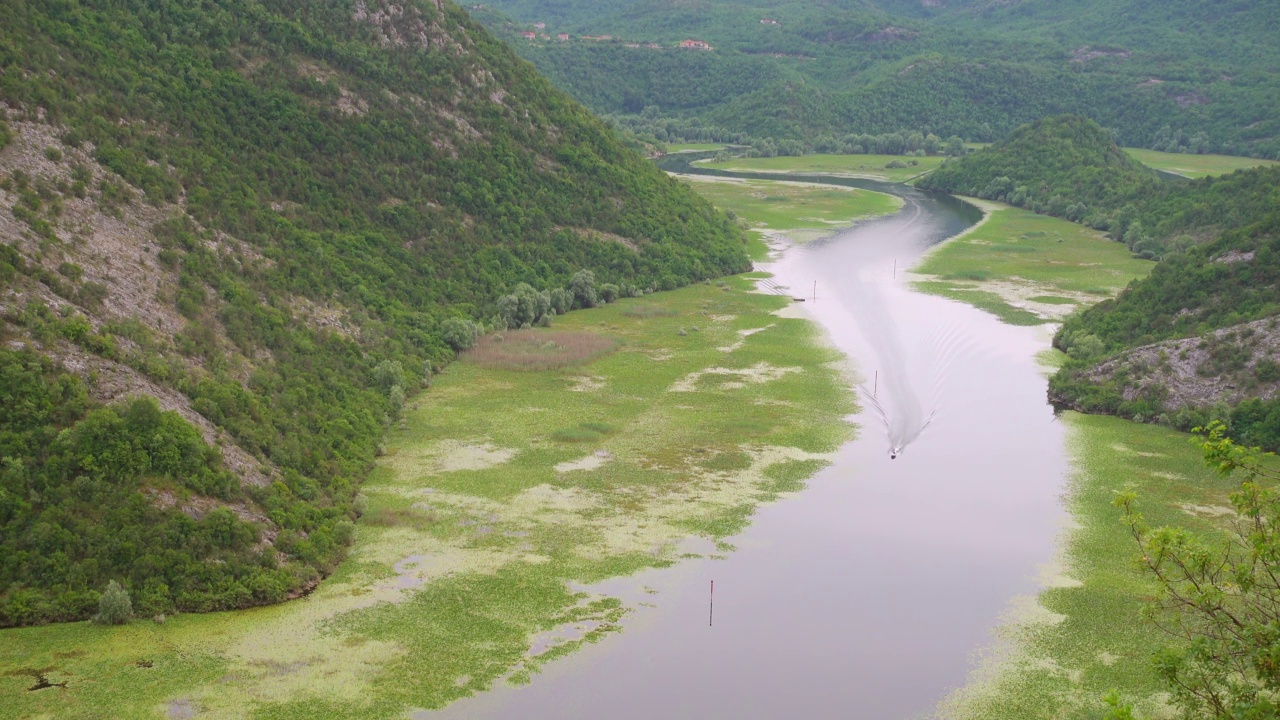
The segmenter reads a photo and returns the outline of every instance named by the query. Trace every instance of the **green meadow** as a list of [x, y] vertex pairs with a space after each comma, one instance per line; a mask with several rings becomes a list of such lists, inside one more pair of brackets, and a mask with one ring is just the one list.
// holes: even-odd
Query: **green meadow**
[[723, 149], [727, 146], [723, 143], [685, 143], [683, 144], [671, 144], [667, 146], [667, 153], [696, 152], [711, 152]]
[[[815, 155], [763, 158], [737, 158], [719, 162], [699, 160], [698, 165], [716, 169], [747, 172], [810, 173], [878, 179], [893, 182], [904, 182], [938, 167], [946, 159], [940, 156], [912, 157], [885, 155]], [[891, 165], [902, 165], [902, 167], [887, 167]]]
[[826, 185], [786, 182], [709, 178], [702, 176], [683, 176], [695, 190], [718, 207], [731, 212], [748, 223], [752, 228], [782, 231], [805, 229], [829, 230], [848, 225], [859, 219], [896, 212], [903, 202], [895, 196], [864, 190]]
[[1263, 166], [1278, 165], [1278, 161], [1233, 156], [1168, 153], [1142, 149], [1124, 148], [1125, 152], [1131, 157], [1152, 168], [1193, 178], [1228, 174], [1237, 170]]
[[1138, 566], [1138, 548], [1113, 501], [1117, 492], [1135, 492], [1147, 521], [1153, 526], [1176, 525], [1204, 533], [1217, 532], [1231, 511], [1227, 495], [1237, 482], [1205, 467], [1199, 450], [1185, 433], [1115, 418], [1064, 412], [1074, 472], [1066, 500], [1073, 524], [1063, 531], [1061, 555], [1043, 579], [1048, 587], [1036, 599], [1017, 605], [1001, 631], [1007, 646], [973, 675], [971, 683], [944, 702], [940, 716], [960, 720], [1103, 718], [1102, 696], [1113, 689], [1134, 706], [1139, 719], [1176, 717], [1166, 705], [1167, 695], [1153, 669], [1152, 657], [1171, 637], [1139, 616], [1142, 606], [1156, 587]]
[[1067, 221], [995, 203], [978, 201], [988, 213], [982, 224], [935, 249], [913, 271], [927, 277], [914, 283], [917, 289], [974, 304], [1013, 324], [1030, 325], [1053, 321], [1080, 306], [1086, 306], [1119, 293], [1130, 281], [1147, 275], [1155, 263], [1135, 258], [1124, 245], [1110, 240], [1098, 232]]
[[[843, 418], [857, 408], [814, 326], [785, 312], [787, 299], [748, 292], [749, 280], [733, 278], [568, 314], [551, 329], [487, 338], [487, 350], [474, 360], [464, 357], [437, 376], [433, 387], [413, 399], [388, 439], [379, 466], [363, 488], [364, 508], [350, 556], [312, 595], [280, 605], [239, 612], [136, 620], [122, 627], [69, 624], [6, 630], [0, 636], [0, 718], [90, 719], [170, 717], [285, 719], [403, 718], [413, 708], [436, 708], [500, 682], [524, 683], [545, 662], [617, 630], [628, 609], [616, 598], [572, 590], [568, 583], [589, 583], [675, 562], [680, 540], [693, 536], [719, 541], [745, 528], [755, 508], [801, 486], [854, 431]], [[530, 348], [537, 351], [538, 370], [522, 369]], [[505, 355], [491, 346], [509, 342], [521, 347]], [[29, 691], [42, 678], [54, 687]]]

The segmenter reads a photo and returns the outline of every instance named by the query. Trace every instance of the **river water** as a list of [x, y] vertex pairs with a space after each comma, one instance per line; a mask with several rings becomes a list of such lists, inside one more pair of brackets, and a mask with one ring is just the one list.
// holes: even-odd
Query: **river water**
[[812, 179], [888, 192], [905, 199], [902, 211], [809, 244], [787, 248], [767, 269], [775, 275], [765, 286], [808, 300], [802, 306], [863, 374], [858, 434], [802, 492], [761, 509], [724, 559], [692, 560], [590, 588], [622, 597], [636, 609], [621, 632], [549, 665], [526, 686], [502, 686], [422, 718], [609, 718], [613, 719], [852, 718], [872, 720], [929, 717], [949, 691], [964, 684], [978, 652], [994, 643], [993, 631], [1014, 598], [1035, 593], [1037, 568], [1051, 559], [1063, 514], [1059, 503], [1067, 468], [1063, 432], [1045, 398], [1046, 380], [1034, 356], [1047, 345], [1046, 329], [1008, 326], [969, 306], [911, 290], [906, 271], [932, 246], [974, 224], [981, 214], [966, 203], [899, 185], [826, 177]]

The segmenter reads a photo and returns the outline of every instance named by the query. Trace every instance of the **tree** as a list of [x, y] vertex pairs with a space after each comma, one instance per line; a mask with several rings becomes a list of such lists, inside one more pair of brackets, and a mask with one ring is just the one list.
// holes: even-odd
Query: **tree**
[[568, 290], [573, 295], [575, 307], [584, 308], [593, 307], [597, 302], [598, 297], [594, 273], [588, 269], [578, 270], [571, 279]]
[[393, 360], [384, 360], [375, 367], [373, 375], [373, 384], [384, 392], [389, 392], [392, 387], [403, 386], [405, 382], [403, 365], [399, 361]]
[[1178, 527], [1147, 527], [1132, 493], [1120, 494], [1115, 501], [1141, 550], [1141, 565], [1161, 590], [1145, 610], [1147, 617], [1183, 643], [1160, 652], [1155, 659], [1157, 672], [1168, 686], [1175, 702], [1190, 717], [1228, 718], [1235, 720], [1274, 718], [1280, 709], [1274, 699], [1280, 690], [1280, 496], [1274, 484], [1280, 475], [1264, 465], [1260, 449], [1240, 447], [1225, 436], [1226, 427], [1217, 421], [1197, 431], [1208, 464], [1224, 474], [1241, 473], [1243, 480], [1230, 499], [1237, 513], [1228, 532], [1207, 538]]
[[133, 615], [132, 604], [128, 592], [114, 580], [111, 580], [99, 600], [99, 610], [92, 620], [96, 623], [106, 625], [118, 625], [126, 623]]
[[472, 347], [479, 334], [479, 329], [475, 322], [465, 318], [451, 317], [441, 323], [440, 330], [442, 339], [456, 351], [463, 351]]
[[960, 137], [952, 135], [947, 141], [946, 146], [946, 154], [953, 157], [958, 157], [965, 154], [965, 148], [963, 140]]
[[567, 290], [563, 288], [553, 288], [549, 294], [552, 308], [557, 315], [562, 315], [568, 312], [572, 308], [574, 296]]

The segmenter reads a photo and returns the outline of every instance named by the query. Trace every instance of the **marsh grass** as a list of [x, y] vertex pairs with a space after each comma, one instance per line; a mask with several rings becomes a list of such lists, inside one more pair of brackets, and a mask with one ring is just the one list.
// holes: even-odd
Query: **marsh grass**
[[1115, 687], [1126, 701], [1136, 702], [1139, 718], [1175, 717], [1164, 705], [1165, 690], [1155, 673], [1151, 656], [1173, 639], [1140, 616], [1141, 607], [1157, 589], [1136, 563], [1138, 549], [1112, 500], [1118, 492], [1134, 491], [1140, 496], [1141, 511], [1152, 526], [1175, 525], [1202, 534], [1217, 533], [1224, 518], [1187, 510], [1191, 507], [1218, 508], [1230, 506], [1227, 496], [1234, 483], [1204, 466], [1201, 454], [1188, 435], [1158, 426], [1139, 424], [1110, 417], [1063, 413], [1074, 471], [1066, 503], [1078, 528], [1064, 533], [1065, 566], [1038, 599], [1043, 609], [1062, 618], [1057, 622], [1027, 621], [1006, 626], [1002, 633], [1013, 642], [1013, 655], [947, 701], [943, 716], [957, 720], [1053, 719], [1102, 716], [1102, 694]]
[[369, 526], [382, 527], [407, 527], [421, 530], [438, 521], [438, 516], [432, 512], [426, 512], [410, 508], [379, 507], [361, 517], [361, 522]]
[[1048, 323], [1049, 320], [1025, 309], [1013, 306], [1003, 297], [997, 293], [964, 286], [957, 286], [954, 282], [919, 281], [912, 284], [917, 290], [939, 295], [963, 302], [993, 314], [1003, 322], [1018, 326], [1033, 326]]
[[653, 304], [635, 303], [628, 303], [621, 313], [626, 317], [637, 318], [674, 317], [678, 314], [674, 309]]
[[590, 442], [597, 442], [617, 432], [617, 427], [601, 422], [584, 422], [570, 428], [558, 430], [551, 434], [551, 439], [563, 442], [577, 443]]
[[[898, 182], [906, 181], [938, 167], [946, 159], [940, 156], [932, 156], [912, 158], [904, 156], [880, 155], [836, 155], [815, 154], [796, 157], [748, 158], [731, 159], [721, 162], [698, 163], [710, 168], [757, 172], [800, 173], [814, 173], [862, 177]], [[919, 164], [913, 166], [908, 164], [914, 160]]]
[[1098, 232], [1063, 220], [1002, 205], [979, 227], [945, 244], [929, 255], [916, 269], [918, 273], [946, 277], [960, 277], [966, 274], [982, 274], [982, 280], [1019, 280], [1073, 293], [1102, 288], [1109, 294], [1115, 294], [1132, 280], [1147, 275], [1155, 263], [1135, 258], [1124, 245], [1110, 240]]
[[985, 281], [991, 277], [991, 272], [984, 270], [965, 270], [946, 274], [943, 279], [949, 280]]
[[1132, 280], [1146, 276], [1155, 263], [1135, 258], [1123, 244], [1111, 241], [1100, 233], [1066, 221], [999, 204], [984, 203], [993, 207], [985, 223], [941, 246], [926, 256], [913, 271], [933, 278], [913, 283], [917, 289], [965, 302], [992, 313], [1006, 323], [1031, 326], [1056, 320], [1017, 306], [1027, 301], [1059, 306], [1078, 302], [1070, 295], [1114, 296]]
[[613, 351], [618, 345], [617, 339], [590, 332], [570, 332], [534, 329], [526, 329], [486, 335], [479, 340], [473, 348], [462, 355], [465, 360], [487, 368], [530, 371], [537, 371], [568, 367], [585, 363]]
[[1143, 149], [1125, 148], [1125, 152], [1135, 159], [1150, 167], [1192, 178], [1228, 174], [1237, 170], [1255, 167], [1277, 165], [1277, 161], [1232, 156], [1167, 153]]
[[753, 229], [776, 231], [812, 230], [819, 231], [833, 231], [861, 219], [893, 213], [901, 207], [902, 201], [894, 196], [865, 190], [815, 184], [805, 184], [763, 180], [723, 181], [697, 176], [687, 176], [682, 179], [689, 183], [698, 193], [720, 208], [734, 213]]
[[[719, 542], [746, 526], [756, 507], [800, 486], [852, 432], [843, 419], [857, 408], [830, 363], [838, 358], [808, 322], [770, 314], [788, 305], [787, 298], [747, 293], [751, 282], [729, 277], [721, 285], [699, 285], [557, 317], [555, 331], [535, 331], [534, 357], [552, 332], [595, 338], [604, 322], [611, 351], [578, 360], [573, 368], [530, 369], [523, 358], [491, 368], [466, 359], [449, 366], [412, 402], [386, 440], [389, 451], [360, 490], [368, 497], [350, 556], [307, 599], [250, 611], [170, 617], [162, 626], [146, 620], [111, 628], [79, 623], [0, 632], [0, 718], [162, 718], [175, 701], [198, 711], [198, 717], [256, 720], [402, 720], [412, 708], [437, 708], [490, 686], [509, 671], [516, 682], [526, 680], [546, 662], [614, 632], [628, 608], [574, 591], [567, 583], [589, 583], [675, 563], [674, 544], [691, 533]], [[801, 369], [766, 382], [669, 393], [671, 386], [707, 368], [749, 369], [761, 363]], [[532, 638], [570, 620], [597, 623], [597, 629], [531, 658]], [[44, 668], [68, 687], [28, 692], [32, 676], [9, 674]], [[566, 473], [555, 468], [601, 450], [611, 459], [597, 468]], [[738, 330], [763, 328], [730, 354], [718, 348], [743, 339]], [[486, 461], [448, 462], [450, 453], [477, 454], [480, 448]], [[585, 373], [599, 383], [589, 391], [575, 391]], [[577, 442], [550, 439], [559, 430], [572, 430]], [[678, 335], [677, 329], [697, 325], [702, 331]]]

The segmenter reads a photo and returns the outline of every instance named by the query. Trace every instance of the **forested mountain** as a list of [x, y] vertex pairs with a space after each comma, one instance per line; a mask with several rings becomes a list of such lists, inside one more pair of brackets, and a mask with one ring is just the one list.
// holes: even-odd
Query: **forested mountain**
[[1113, 222], [1110, 216], [1120, 203], [1157, 190], [1162, 184], [1156, 173], [1130, 158], [1097, 123], [1080, 116], [1068, 115], [1047, 118], [1017, 129], [1008, 138], [960, 159], [950, 161], [917, 183], [920, 187], [1004, 202], [1039, 212], [1081, 221], [1104, 230]]
[[[836, 0], [826, 3], [705, 0], [694, 4], [669, 0], [496, 0], [473, 11], [560, 85], [601, 113], [638, 113], [646, 107], [659, 107], [664, 114], [697, 118], [730, 131], [785, 138], [812, 139], [822, 134], [883, 133], [908, 128], [980, 141], [996, 140], [1020, 125], [1050, 115], [1074, 111], [1117, 131], [1122, 145], [1197, 152], [1215, 151], [1269, 157], [1280, 155], [1280, 121], [1271, 110], [1280, 105], [1280, 49], [1274, 41], [1280, 29], [1274, 8], [1254, 2], [1052, 0], [917, 2], [913, 0]], [[711, 51], [676, 49], [685, 38], [706, 41]], [[532, 40], [517, 36], [539, 22], [545, 25]], [[593, 72], [591, 64], [621, 68], [610, 76]], [[640, 79], [660, 74], [666, 81], [650, 86]], [[553, 38], [562, 32], [572, 37], [564, 43]]]
[[1230, 175], [1187, 181], [1160, 179], [1157, 174], [1129, 157], [1098, 124], [1081, 116], [1056, 116], [1017, 129], [1009, 138], [961, 158], [952, 160], [918, 182], [920, 187], [1004, 202], [1108, 231], [1114, 239], [1125, 242], [1135, 253], [1151, 259], [1178, 253], [1223, 231], [1252, 224], [1275, 208], [1280, 172], [1274, 167], [1241, 171]]
[[1162, 261], [1147, 279], [1136, 282], [1117, 297], [1068, 318], [1054, 340], [1072, 359], [1051, 379], [1050, 394], [1055, 401], [1090, 412], [1099, 412], [1168, 424], [1186, 431], [1214, 420], [1223, 420], [1232, 436], [1248, 445], [1280, 450], [1280, 298], [1280, 189], [1280, 173], [1272, 173], [1273, 200], [1270, 211], [1210, 242]]
[[537, 321], [594, 298], [593, 283], [617, 285], [608, 295], [675, 286], [749, 268], [739, 231], [710, 205], [621, 145], [614, 134], [448, 1], [238, 0], [216, 3], [128, 0], [49, 3], [20, 0], [0, 5], [0, 499], [0, 626], [85, 618], [110, 579], [124, 583], [140, 613], [229, 608], [276, 601], [305, 591], [341, 558], [360, 510], [356, 491], [401, 403], [484, 324], [494, 327]]
[[1191, 181], [1161, 179], [1126, 156], [1094, 122], [1076, 116], [1052, 117], [1016, 130], [1008, 139], [960, 159], [951, 160], [919, 183], [923, 187], [1001, 201], [1093, 225], [1142, 256], [1163, 259], [1150, 276], [1131, 285], [1114, 300], [1105, 301], [1068, 318], [1054, 341], [1070, 358], [1049, 384], [1054, 401], [1090, 412], [1102, 412], [1170, 424], [1186, 430], [1214, 419], [1225, 421], [1234, 437], [1249, 444], [1280, 450], [1280, 331], [1277, 327], [1280, 299], [1280, 168], [1259, 168]]

